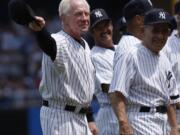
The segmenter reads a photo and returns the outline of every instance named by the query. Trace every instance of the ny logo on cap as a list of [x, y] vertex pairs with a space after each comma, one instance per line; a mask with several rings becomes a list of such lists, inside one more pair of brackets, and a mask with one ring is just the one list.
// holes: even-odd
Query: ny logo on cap
[[95, 14], [96, 17], [99, 18], [103, 16], [101, 12], [102, 11], [96, 11]]
[[166, 17], [165, 12], [159, 12], [159, 18], [162, 19], [166, 19]]

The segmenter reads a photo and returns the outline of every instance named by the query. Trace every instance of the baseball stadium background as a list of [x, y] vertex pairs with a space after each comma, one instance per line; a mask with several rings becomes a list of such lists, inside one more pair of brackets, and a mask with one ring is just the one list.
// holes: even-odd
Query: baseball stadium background
[[[9, 19], [7, 6], [9, 1], [7, 0], [1, 0], [0, 3], [0, 135], [42, 135], [40, 125], [39, 115], [39, 111], [41, 104], [41, 98], [38, 92], [38, 86], [40, 81], [41, 75], [41, 60], [42, 52], [38, 47], [35, 39], [33, 35], [30, 31], [23, 27], [14, 23]], [[25, 0], [35, 11], [37, 15], [43, 16], [46, 20], [46, 26], [50, 32], [58, 32], [61, 28], [59, 21], [57, 9], [58, 9], [59, 0]], [[118, 21], [122, 15], [122, 8], [126, 2], [130, 0], [88, 0], [91, 7], [91, 9], [98, 8], [104, 8], [112, 19], [115, 28], [114, 31], [114, 42], [117, 43], [120, 38], [118, 29], [115, 27], [118, 27]], [[161, 7], [173, 14], [173, 6], [177, 0], [151, 0], [155, 7]], [[98, 105], [96, 99], [92, 104], [95, 114], [98, 110]]]

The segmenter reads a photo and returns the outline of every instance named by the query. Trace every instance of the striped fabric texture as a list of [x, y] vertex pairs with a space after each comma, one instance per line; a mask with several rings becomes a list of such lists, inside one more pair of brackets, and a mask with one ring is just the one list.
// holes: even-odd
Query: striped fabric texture
[[95, 67], [96, 73], [96, 80], [97, 78], [96, 87], [96, 96], [98, 101], [100, 105], [100, 108], [96, 117], [96, 124], [99, 130], [99, 134], [102, 135], [119, 135], [119, 127], [118, 122], [111, 105], [110, 106], [110, 101], [108, 96], [107, 93], [102, 92], [101, 85], [102, 84], [110, 84], [111, 82], [113, 71], [113, 66], [114, 50], [109, 49], [100, 47], [98, 46], [94, 46], [91, 51], [91, 55], [92, 61]]
[[129, 49], [126, 53], [122, 54], [118, 59], [114, 65], [114, 69], [113, 76], [110, 88], [110, 92], [120, 91], [126, 98], [126, 108], [128, 115], [129, 120], [131, 124], [136, 135], [165, 135], [166, 128], [167, 122], [167, 118], [166, 114], [152, 113], [138, 113], [140, 106], [148, 106], [153, 107], [161, 105], [166, 105], [170, 103], [174, 103], [179, 102], [179, 98], [175, 100], [170, 100], [170, 96], [178, 95], [178, 91], [176, 88], [176, 81], [174, 75], [172, 71], [172, 67], [168, 59], [164, 53], [160, 51], [159, 55], [154, 54], [140, 43], [140, 44], [135, 45]]
[[43, 99], [49, 101], [49, 107], [42, 106], [40, 114], [41, 118], [41, 124], [43, 135], [91, 135], [88, 125], [87, 120], [85, 115], [72, 112], [65, 111], [64, 109], [66, 104], [81, 107], [86, 107], [90, 105], [94, 93], [94, 89], [95, 70], [90, 57], [90, 50], [85, 40], [85, 48], [70, 36], [63, 31], [57, 33], [52, 35], [56, 42], [57, 48], [57, 53], [55, 61], [52, 61], [49, 56], [43, 53], [42, 68], [42, 80], [40, 86], [40, 92]]

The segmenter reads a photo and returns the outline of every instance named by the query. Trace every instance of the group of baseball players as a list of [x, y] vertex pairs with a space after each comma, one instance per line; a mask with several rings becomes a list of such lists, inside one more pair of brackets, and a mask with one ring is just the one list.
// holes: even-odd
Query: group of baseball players
[[[112, 23], [103, 9], [96, 9], [91, 12], [90, 20], [91, 22], [90, 31], [95, 41], [95, 45], [91, 51], [91, 56], [96, 72], [96, 89], [95, 94], [100, 105], [100, 109], [96, 118], [96, 124], [99, 130], [99, 135], [170, 135], [178, 135], [178, 126], [177, 122], [178, 116], [178, 105], [180, 101], [178, 83], [178, 77], [175, 75], [178, 71], [178, 60], [177, 47], [180, 42], [176, 41], [176, 46], [171, 49], [165, 49], [166, 42], [172, 31], [172, 25], [171, 21], [172, 16], [162, 9], [153, 8], [151, 1], [141, 0], [132, 0], [126, 4], [123, 10], [123, 14], [126, 21], [126, 31], [120, 40], [117, 46], [114, 46], [112, 39]], [[180, 11], [177, 11], [176, 21], [177, 19], [177, 30], [173, 31], [172, 35], [176, 35], [176, 39], [178, 40], [178, 20], [177, 16]], [[95, 22], [94, 18], [98, 18]], [[177, 118], [176, 115], [176, 109], [177, 111]], [[172, 46], [170, 43], [168, 46]]]
[[[58, 11], [62, 26], [62, 30], [54, 34], [49, 34], [45, 27], [45, 21], [43, 17], [35, 16], [35, 20], [31, 21], [28, 26], [34, 33], [37, 39], [39, 47], [43, 50], [42, 69], [42, 78], [39, 90], [43, 100], [40, 115], [41, 124], [43, 135], [178, 135], [178, 124], [180, 124], [180, 62], [178, 58], [180, 57], [180, 2], [176, 4], [175, 12], [176, 14], [177, 29], [172, 31], [171, 15], [162, 9], [154, 8], [150, 0], [132, 0], [125, 5], [123, 9], [123, 15], [126, 21], [126, 31], [121, 38], [117, 46], [113, 44], [113, 25], [112, 21], [103, 9], [95, 9], [90, 12], [90, 7], [86, 0], [61, 0]], [[94, 121], [91, 105], [94, 94], [97, 97], [100, 107], [97, 115]], [[90, 51], [89, 45], [81, 36], [88, 31], [89, 31], [94, 40], [95, 44]]]

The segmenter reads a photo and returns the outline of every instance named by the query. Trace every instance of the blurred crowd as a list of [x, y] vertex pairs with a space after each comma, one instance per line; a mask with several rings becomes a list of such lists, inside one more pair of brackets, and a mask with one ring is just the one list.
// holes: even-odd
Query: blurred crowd
[[[30, 30], [13, 22], [9, 25], [1, 24], [0, 35], [0, 108], [24, 107], [25, 106], [40, 103], [40, 97], [38, 91], [38, 87], [40, 82], [41, 76], [41, 62], [42, 52], [38, 46], [35, 38]], [[47, 20], [47, 28], [51, 33], [59, 31], [60, 27], [58, 18], [55, 17]]]

